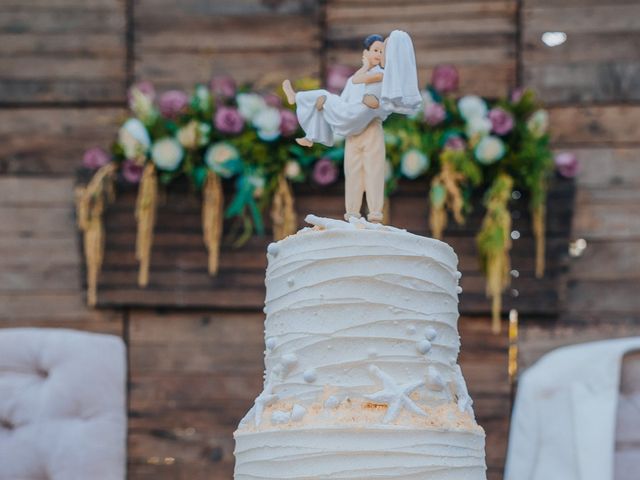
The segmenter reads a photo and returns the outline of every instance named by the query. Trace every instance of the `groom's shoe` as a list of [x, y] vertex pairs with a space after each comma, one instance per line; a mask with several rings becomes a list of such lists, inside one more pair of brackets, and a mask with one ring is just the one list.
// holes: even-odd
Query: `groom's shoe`
[[367, 220], [372, 223], [382, 223], [383, 219], [383, 213], [381, 212], [369, 212], [367, 216]]

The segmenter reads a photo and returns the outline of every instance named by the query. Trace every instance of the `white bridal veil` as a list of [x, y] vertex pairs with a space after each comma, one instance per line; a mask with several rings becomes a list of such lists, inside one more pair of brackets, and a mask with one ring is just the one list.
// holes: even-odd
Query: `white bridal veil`
[[389, 36], [385, 48], [385, 58], [384, 73], [382, 85], [381, 102], [382, 108], [388, 111], [409, 115], [416, 113], [421, 108], [423, 100], [419, 90], [415, 54], [411, 38], [405, 31], [395, 30]]

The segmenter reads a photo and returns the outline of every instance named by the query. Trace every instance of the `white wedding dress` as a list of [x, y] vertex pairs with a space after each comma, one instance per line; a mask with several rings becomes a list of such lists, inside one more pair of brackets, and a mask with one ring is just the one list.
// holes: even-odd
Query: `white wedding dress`
[[[422, 107], [422, 98], [419, 91], [414, 51], [412, 41], [406, 32], [395, 30], [390, 34], [385, 51], [386, 64], [384, 70], [379, 66], [375, 66], [369, 70], [368, 74], [383, 73], [383, 82], [353, 84], [351, 76], [340, 96], [323, 89], [297, 92], [295, 96], [297, 117], [307, 139], [328, 146], [333, 146], [335, 136], [346, 137], [361, 133], [374, 118], [379, 118], [383, 121], [393, 112], [410, 115], [415, 113]], [[375, 95], [380, 101], [380, 106], [374, 110], [363, 103], [363, 97], [367, 94]], [[326, 95], [326, 100], [321, 111], [316, 108], [316, 101], [320, 95]]]
[[[364, 94], [373, 94], [379, 101], [382, 90], [382, 82], [354, 84], [350, 76], [341, 95], [335, 94], [323, 89], [296, 92], [296, 112], [299, 122], [305, 133], [305, 137], [314, 142], [321, 143], [327, 146], [333, 146], [335, 136], [347, 137], [361, 133], [374, 118], [379, 117], [383, 120], [390, 114], [380, 107], [373, 109], [363, 103]], [[322, 110], [316, 109], [316, 100], [323, 95], [327, 97]], [[367, 74], [384, 73], [383, 69], [379, 66], [375, 66], [369, 70]]]

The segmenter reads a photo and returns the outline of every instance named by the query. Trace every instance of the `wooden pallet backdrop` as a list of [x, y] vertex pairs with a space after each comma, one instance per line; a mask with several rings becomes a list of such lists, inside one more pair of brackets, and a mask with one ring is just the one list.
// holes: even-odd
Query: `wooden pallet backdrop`
[[[640, 5], [628, 0], [616, 0], [605, 5], [594, 0], [425, 0], [252, 0], [204, 2], [195, 1], [71, 0], [4, 0], [0, 8], [0, 326], [40, 326], [67, 327], [120, 334], [129, 345], [130, 385], [130, 479], [231, 479], [232, 449], [229, 433], [258, 390], [262, 360], [261, 315], [254, 310], [204, 309], [189, 311], [153, 307], [91, 310], [84, 305], [83, 277], [73, 211], [75, 172], [84, 149], [94, 145], [108, 146], [126, 113], [126, 89], [134, 80], [153, 79], [163, 88], [187, 88], [217, 72], [231, 73], [242, 80], [264, 78], [269, 71], [289, 76], [318, 73], [335, 59], [358, 65], [361, 34], [403, 28], [415, 38], [422, 84], [438, 62], [453, 62], [461, 71], [463, 92], [502, 96], [517, 84], [530, 85], [550, 104], [554, 148], [576, 150], [585, 168], [577, 181], [575, 214], [570, 236], [588, 240], [584, 256], [569, 263], [564, 306], [555, 322], [547, 316], [521, 315], [520, 366], [524, 368], [554, 346], [585, 340], [639, 334], [640, 226], [636, 205], [640, 204], [640, 107], [637, 94], [637, 40], [640, 33]], [[505, 342], [492, 346], [483, 344], [497, 339], [482, 331], [488, 320], [474, 315], [461, 318], [463, 368], [490, 439], [487, 446], [490, 479], [500, 479], [508, 425], [508, 406], [483, 394], [482, 388], [502, 392], [506, 383]], [[567, 31], [568, 42], [551, 50], [539, 41], [544, 31]], [[526, 300], [521, 285], [517, 301]]]

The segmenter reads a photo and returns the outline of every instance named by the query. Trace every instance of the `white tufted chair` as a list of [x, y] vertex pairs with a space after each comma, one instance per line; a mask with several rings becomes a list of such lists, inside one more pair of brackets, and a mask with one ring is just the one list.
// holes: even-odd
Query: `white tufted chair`
[[119, 337], [64, 329], [10, 328], [0, 330], [0, 480], [121, 480], [125, 479], [126, 445], [126, 356], [124, 343]]

